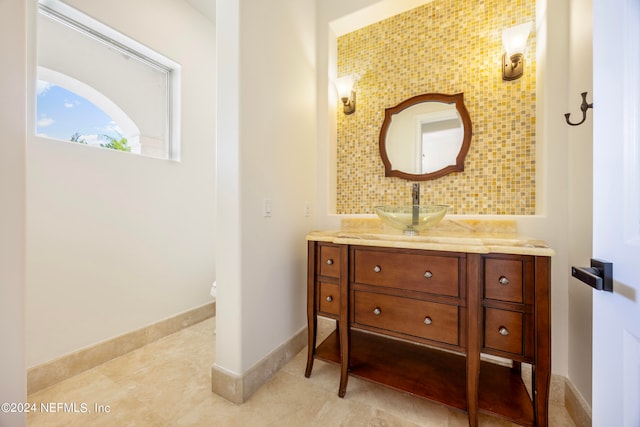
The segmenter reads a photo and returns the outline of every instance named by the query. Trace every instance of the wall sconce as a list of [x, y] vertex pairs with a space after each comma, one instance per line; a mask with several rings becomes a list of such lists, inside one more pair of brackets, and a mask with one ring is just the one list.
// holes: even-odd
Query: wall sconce
[[502, 40], [505, 51], [503, 55], [503, 80], [509, 81], [519, 79], [523, 74], [523, 57], [526, 47], [527, 40], [531, 29], [531, 22], [519, 25], [503, 30], [502, 36]]
[[348, 115], [352, 114], [355, 110], [356, 96], [353, 87], [356, 79], [352, 76], [342, 76], [344, 77], [337, 78], [334, 82], [339, 97], [343, 104], [343, 110], [344, 114]]

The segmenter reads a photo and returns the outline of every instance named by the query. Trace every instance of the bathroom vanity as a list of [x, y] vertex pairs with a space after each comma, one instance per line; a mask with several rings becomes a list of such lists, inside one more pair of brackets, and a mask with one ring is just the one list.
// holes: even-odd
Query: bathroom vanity
[[[345, 396], [349, 376], [362, 378], [467, 412], [470, 426], [477, 426], [479, 411], [527, 426], [547, 426], [549, 386], [551, 369], [550, 328], [550, 258], [554, 253], [545, 243], [515, 234], [515, 223], [503, 221], [499, 224], [474, 221], [443, 221], [442, 225], [417, 236], [406, 236], [372, 221], [366, 225], [334, 231], [314, 232], [308, 235], [308, 356], [305, 376], [310, 377], [315, 358], [340, 365], [339, 396]], [[316, 347], [317, 316], [336, 319], [336, 330]], [[522, 380], [522, 363], [531, 365], [531, 380]]]

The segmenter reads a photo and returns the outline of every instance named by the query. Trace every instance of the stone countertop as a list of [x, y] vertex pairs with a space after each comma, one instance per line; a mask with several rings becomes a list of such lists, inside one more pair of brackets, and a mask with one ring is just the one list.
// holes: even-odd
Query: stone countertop
[[307, 241], [320, 241], [341, 244], [368, 246], [445, 251], [450, 252], [483, 253], [497, 253], [540, 256], [552, 256], [556, 253], [543, 241], [526, 236], [517, 233], [515, 220], [483, 220], [445, 219], [435, 226], [423, 231], [419, 235], [413, 236], [404, 235], [401, 231], [388, 227], [376, 218], [344, 218], [340, 230], [313, 231], [307, 235]]

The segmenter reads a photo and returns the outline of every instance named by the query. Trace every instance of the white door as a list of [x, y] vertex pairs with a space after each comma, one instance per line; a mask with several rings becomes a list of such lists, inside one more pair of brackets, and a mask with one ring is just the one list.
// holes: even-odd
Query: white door
[[593, 427], [640, 427], [640, 81], [640, 0], [593, 0], [594, 93], [593, 97], [594, 137], [594, 201], [593, 244], [594, 257], [612, 262], [614, 283], [613, 292], [593, 291]]

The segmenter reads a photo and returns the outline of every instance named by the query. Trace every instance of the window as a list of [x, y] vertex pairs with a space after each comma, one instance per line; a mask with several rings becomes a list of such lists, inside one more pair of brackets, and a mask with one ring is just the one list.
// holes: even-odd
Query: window
[[153, 157], [179, 160], [179, 147], [177, 135], [177, 92], [179, 68], [176, 64], [136, 42], [56, 0], [41, 0], [38, 19], [38, 76], [36, 132], [39, 136], [131, 152]]

